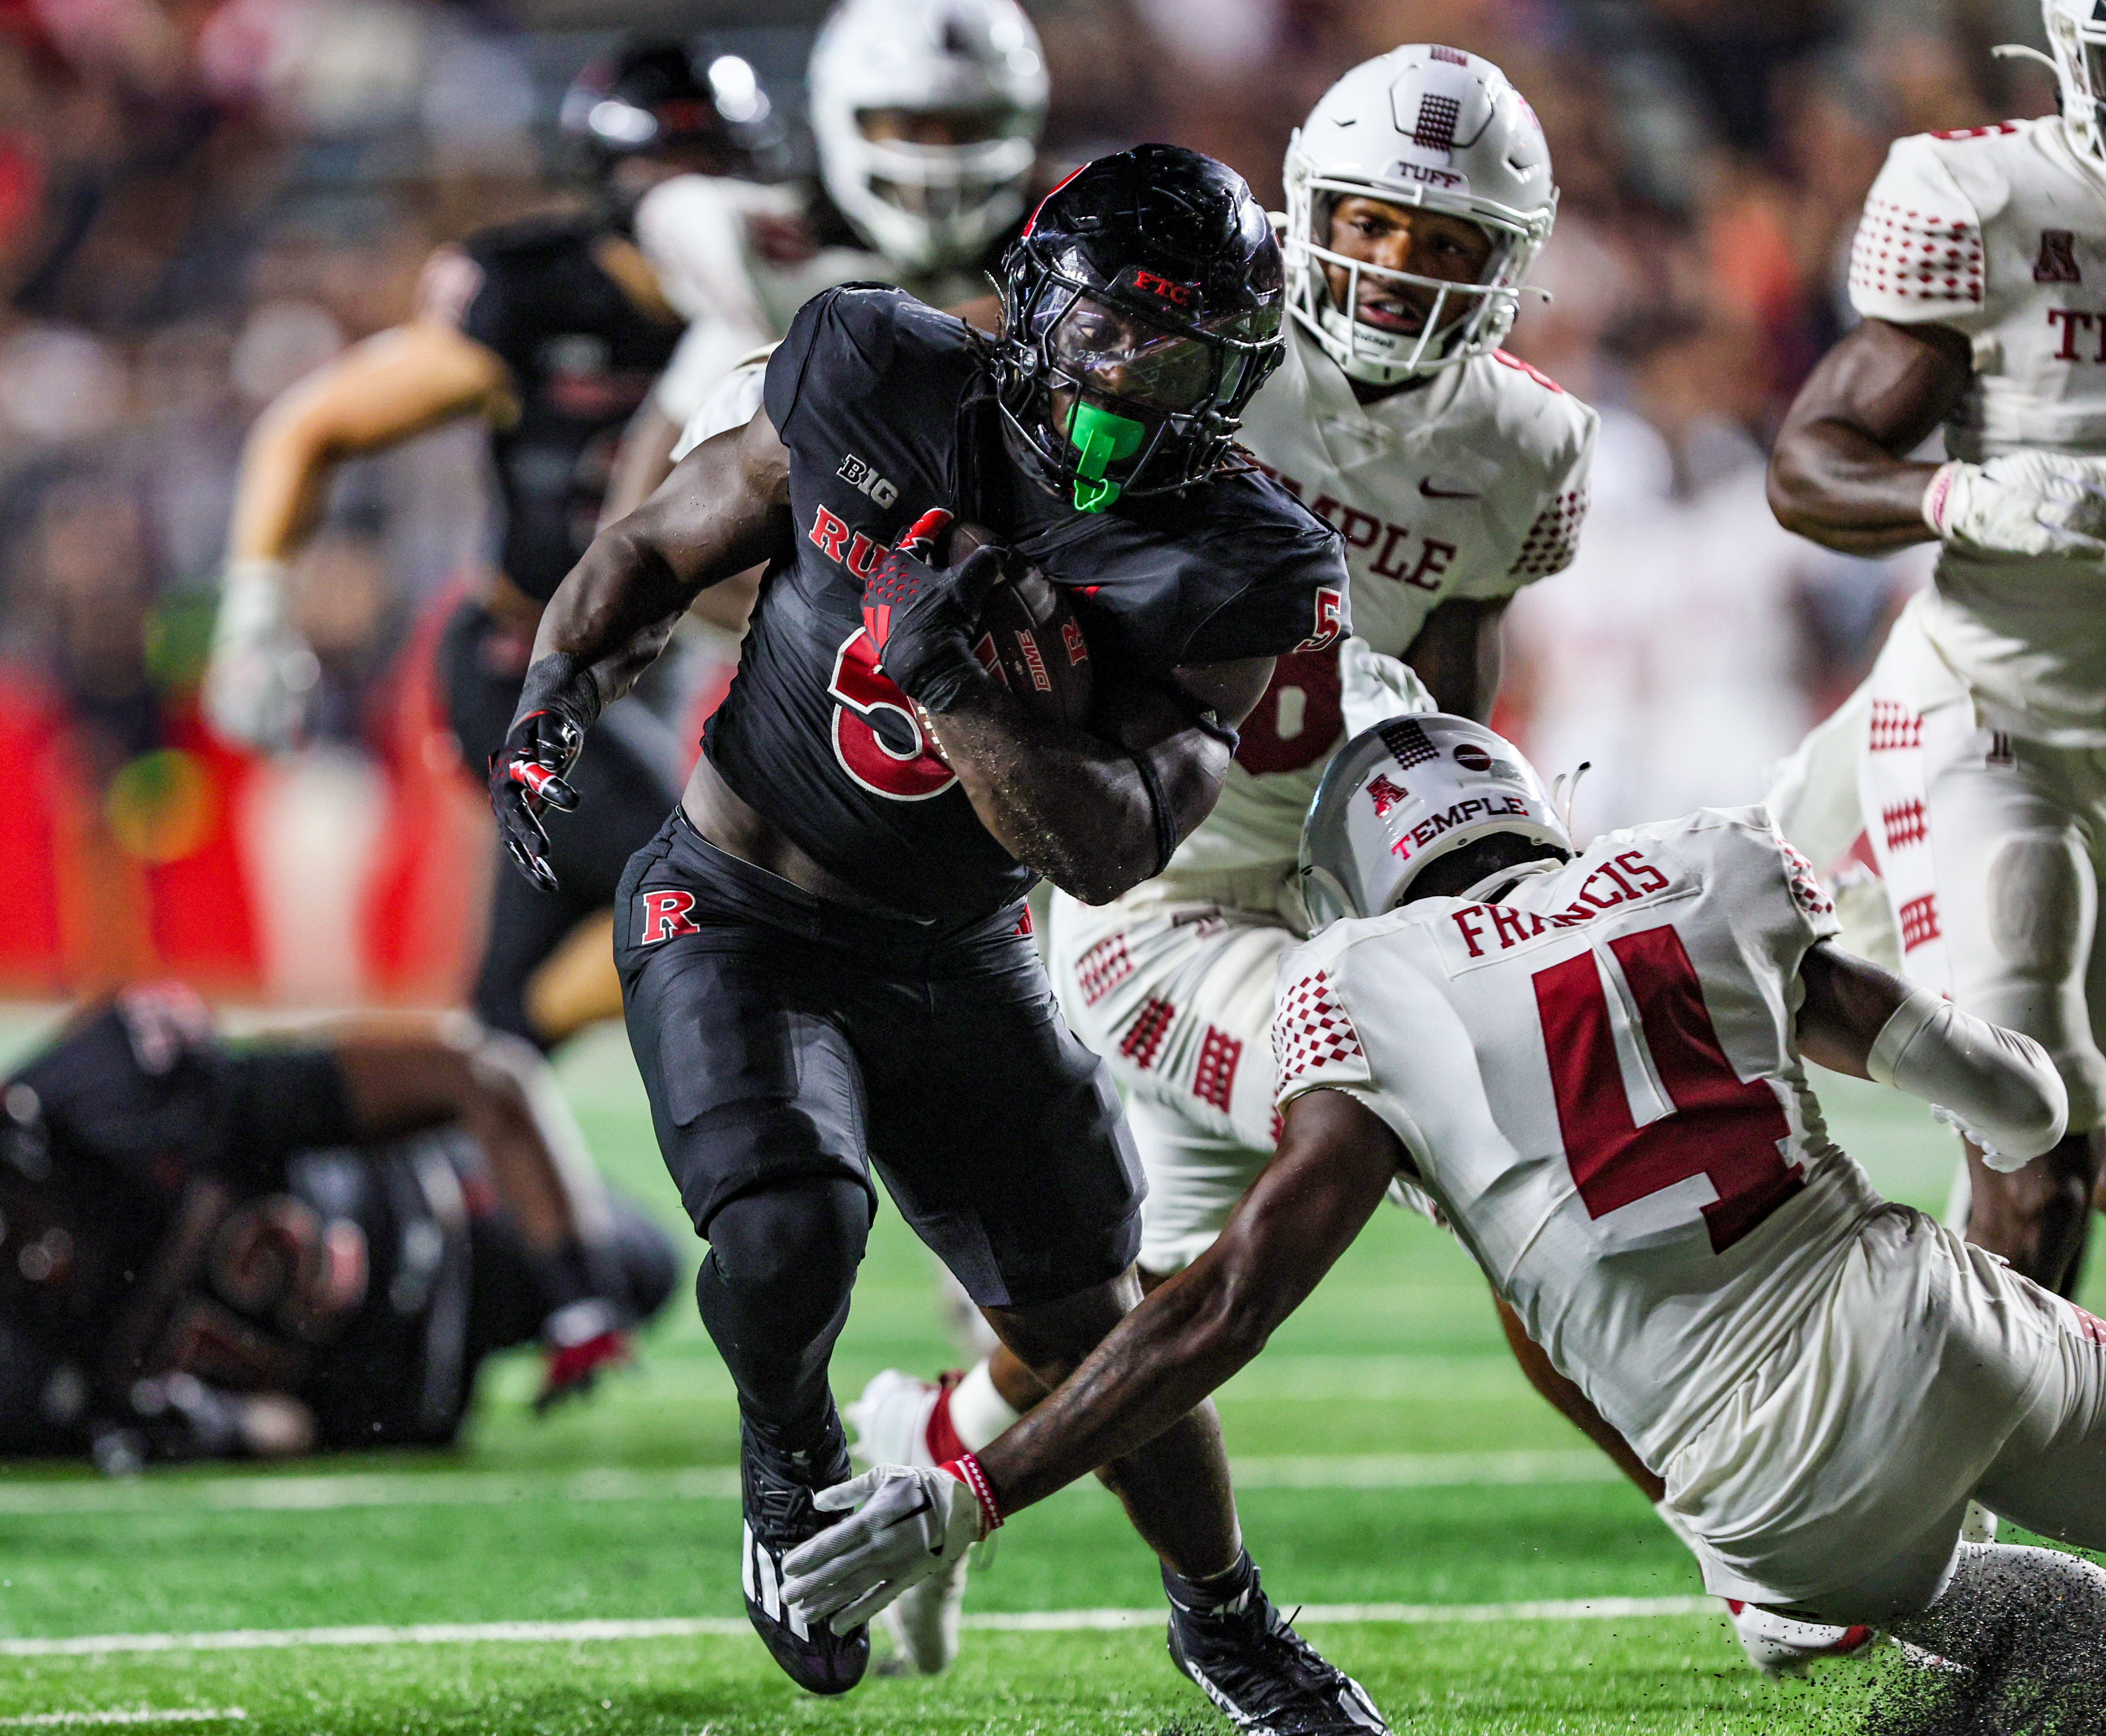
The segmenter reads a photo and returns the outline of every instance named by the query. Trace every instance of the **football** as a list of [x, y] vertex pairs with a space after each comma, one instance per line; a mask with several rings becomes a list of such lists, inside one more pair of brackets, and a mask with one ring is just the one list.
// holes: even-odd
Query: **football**
[[[1092, 662], [1080, 623], [1067, 598], [1040, 569], [1011, 557], [983, 604], [972, 646], [979, 661], [1029, 713], [1079, 728], [1087, 723], [1094, 697]], [[975, 549], [994, 541], [992, 531], [962, 520], [952, 526], [936, 557], [943, 565], [954, 565]]]

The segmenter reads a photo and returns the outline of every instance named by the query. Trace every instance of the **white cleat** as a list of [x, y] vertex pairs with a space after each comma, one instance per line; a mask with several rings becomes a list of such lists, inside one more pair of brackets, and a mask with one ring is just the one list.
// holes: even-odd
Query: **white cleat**
[[858, 1461], [867, 1466], [889, 1464], [925, 1467], [937, 1463], [928, 1441], [927, 1427], [930, 1417], [948, 1384], [932, 1382], [889, 1368], [872, 1377], [858, 1398], [843, 1408], [843, 1415], [858, 1432], [851, 1452]]
[[1790, 1618], [1736, 1600], [1726, 1600], [1726, 1606], [1732, 1625], [1750, 1663], [1765, 1676], [1803, 1676], [1819, 1659], [1857, 1656], [1874, 1644], [1879, 1637], [1877, 1629], [1861, 1625], [1839, 1626]]

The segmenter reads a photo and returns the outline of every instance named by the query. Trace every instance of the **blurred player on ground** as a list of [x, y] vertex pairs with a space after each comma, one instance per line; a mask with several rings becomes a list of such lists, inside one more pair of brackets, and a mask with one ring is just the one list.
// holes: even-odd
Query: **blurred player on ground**
[[[1786, 527], [1848, 553], [1875, 553], [1933, 538], [1942, 543], [1933, 584], [1903, 611], [1866, 683], [1789, 768], [1786, 821], [1826, 856], [1839, 834], [1868, 833], [1898, 930], [1902, 973], [1967, 1009], [2036, 1038], [2053, 1058], [2070, 1097], [2068, 1135], [2055, 1149], [2013, 1175], [1998, 1174], [1969, 1145], [1967, 1236], [2046, 1286], [2067, 1292], [2076, 1282], [2100, 1166], [2106, 1108], [2106, 953], [2099, 946], [2099, 870], [2106, 854], [2106, 620], [2099, 606], [2106, 562], [2106, 24], [2086, 0], [2049, 0], [2044, 10], [2062, 95], [2061, 115], [1898, 140], [1869, 197], [1851, 255], [1850, 297], [1863, 320], [1808, 378], [1779, 437], [1771, 466], [1771, 500]], [[1942, 425], [1947, 462], [1910, 457]]]
[[2000, 1689], [2098, 1697], [2105, 1682], [2106, 1569], [2053, 1551], [1960, 1543], [1970, 1496], [2050, 1536], [2106, 1546], [2106, 1327], [1915, 1210], [1880, 1200], [1858, 1166], [1828, 1141], [1804, 1060], [1893, 1085], [1953, 1118], [2001, 1170], [2038, 1157], [2063, 1136], [2066, 1094], [2044, 1049], [1828, 945], [1835, 922], [1817, 878], [1758, 808], [1710, 812], [1608, 834], [1575, 855], [1542, 783], [1511, 744], [1467, 719], [1396, 718], [1349, 743], [1333, 763], [1307, 824], [1303, 887], [1320, 935], [1282, 960], [1273, 1039], [1285, 1127], [1279, 1152], [1206, 1253], [1133, 1312], [1070, 1380], [984, 1452], [939, 1470], [883, 1468], [822, 1501], [863, 1511], [791, 1556], [789, 1597], [808, 1619], [853, 1615], [953, 1559], [979, 1534], [1113, 1454], [1130, 1452], [1251, 1359], [1358, 1233], [1400, 1173], [1427, 1191], [1534, 1339], [1665, 1479], [1714, 1592], [1808, 1621], [1880, 1625], [1940, 1660], [1974, 1706]]
[[539, 1339], [546, 1354], [542, 1406], [589, 1385], [598, 1372], [626, 1359], [628, 1328], [663, 1305], [678, 1270], [670, 1241], [634, 1208], [607, 1196], [543, 1063], [517, 1038], [459, 1033], [428, 1020], [380, 1020], [289, 1041], [227, 1043], [195, 995], [174, 984], [132, 989], [78, 1013], [0, 1090], [0, 1452], [92, 1455], [112, 1473], [152, 1460], [450, 1443], [464, 1421], [480, 1361], [494, 1349]]
[[[603, 533], [553, 600], [491, 792], [500, 823], [523, 869], [545, 876], [540, 811], [578, 802], [564, 780], [596, 715], [650, 660], [698, 590], [769, 562], [752, 632], [683, 801], [625, 879], [616, 937], [630, 1035], [666, 1160], [710, 1253], [697, 1283], [700, 1311], [740, 1393], [746, 1502], [742, 1569], [749, 1617], [782, 1667], [814, 1692], [849, 1689], [867, 1666], [867, 1630], [806, 1624], [782, 1599], [782, 1558], [821, 1526], [813, 1497], [850, 1475], [827, 1369], [872, 1221], [874, 1164], [904, 1215], [1042, 1380], [1058, 1380], [1133, 1304], [1141, 1175], [1106, 1068], [1065, 1028], [1031, 938], [1024, 896], [1038, 876], [1100, 902], [1156, 874], [1216, 802], [1239, 724], [1266, 687], [1275, 656], [1345, 630], [1346, 570], [1327, 528], [1233, 453], [1237, 418], [1279, 357], [1284, 271], [1267, 219], [1239, 178], [1197, 153], [1150, 145], [1088, 164], [1044, 201], [1004, 262], [999, 342], [895, 290], [833, 289], [808, 303], [768, 364], [763, 404], [747, 423], [704, 442], [639, 511]], [[1216, 1418], [1203, 1407], [1107, 1475], [1162, 1559], [1184, 1669], [1257, 1728], [1346, 1734], [1383, 1728], [1365, 1694], [1297, 1638], [1261, 1594], [1238, 1529]], [[974, 655], [980, 605], [1002, 565], [993, 548], [943, 562], [952, 514], [991, 530], [1071, 598], [1080, 631], [1065, 654], [1094, 667], [1093, 733], [1028, 710]]]
[[[589, 540], [621, 431], [673, 354], [684, 324], [631, 230], [636, 201], [655, 183], [687, 170], [733, 174], [752, 163], [742, 106], [753, 83], [743, 61], [698, 60], [674, 43], [639, 43], [585, 69], [564, 101], [564, 132], [596, 177], [593, 209], [498, 226], [436, 253], [426, 267], [417, 317], [364, 343], [284, 394], [255, 424], [237, 481], [224, 589], [204, 698], [208, 718], [222, 736], [275, 750], [297, 741], [316, 664], [291, 621], [286, 569], [316, 521], [334, 466], [461, 416], [486, 418], [504, 520], [498, 559], [450, 621], [438, 654], [450, 722], [465, 763], [480, 779], [512, 716], [543, 606]], [[592, 1017], [605, 1015], [606, 918], [626, 858], [650, 836], [677, 791], [683, 760], [675, 738], [639, 705], [613, 714], [577, 773], [596, 805], [594, 825], [557, 830], [561, 892], [499, 875], [473, 1004], [484, 1023], [549, 1047]]]

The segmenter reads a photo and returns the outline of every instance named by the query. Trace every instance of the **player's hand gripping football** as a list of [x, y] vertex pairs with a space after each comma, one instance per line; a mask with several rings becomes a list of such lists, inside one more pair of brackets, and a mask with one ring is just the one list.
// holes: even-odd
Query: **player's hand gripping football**
[[2106, 460], [2051, 452], [2027, 451], [1994, 456], [1980, 465], [1956, 460], [1939, 466], [1926, 489], [1923, 505], [1925, 521], [1947, 543], [1965, 550], [2106, 562]]
[[961, 694], [988, 679], [971, 651], [971, 631], [989, 591], [1002, 575], [1002, 552], [988, 545], [976, 548], [955, 566], [938, 568], [927, 562], [953, 517], [942, 508], [931, 508], [916, 521], [896, 546], [879, 558], [864, 586], [863, 614], [882, 673], [930, 714], [940, 714], [953, 706]]
[[821, 1511], [857, 1510], [785, 1556], [783, 1594], [792, 1609], [809, 1625], [830, 1618], [834, 1632], [845, 1635], [870, 1619], [912, 1586], [958, 1559], [988, 1529], [984, 1508], [970, 1485], [947, 1468], [882, 1465], [814, 1494], [812, 1505]]

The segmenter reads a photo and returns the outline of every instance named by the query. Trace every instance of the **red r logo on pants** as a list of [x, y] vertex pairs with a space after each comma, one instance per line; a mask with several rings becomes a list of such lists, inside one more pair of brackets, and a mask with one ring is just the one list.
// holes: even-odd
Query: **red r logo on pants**
[[641, 896], [645, 914], [638, 945], [652, 945], [679, 935], [698, 934], [701, 930], [689, 917], [695, 900], [692, 894], [684, 890], [646, 892]]

